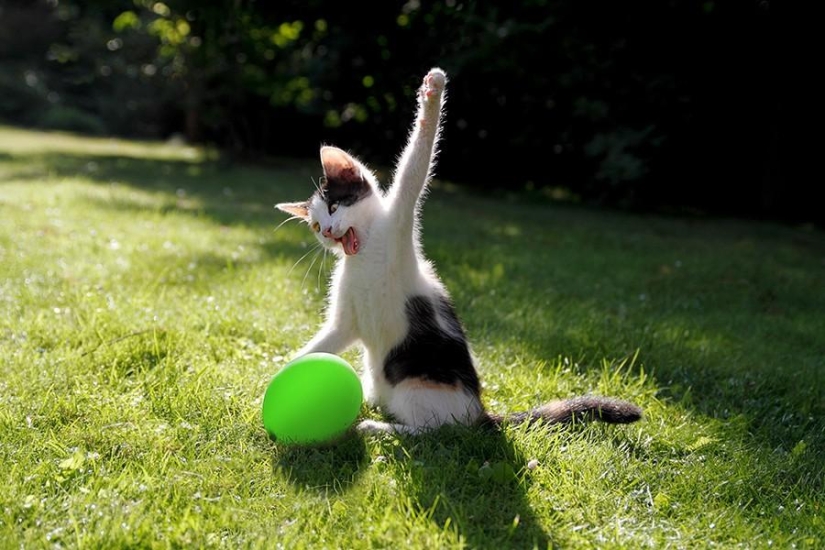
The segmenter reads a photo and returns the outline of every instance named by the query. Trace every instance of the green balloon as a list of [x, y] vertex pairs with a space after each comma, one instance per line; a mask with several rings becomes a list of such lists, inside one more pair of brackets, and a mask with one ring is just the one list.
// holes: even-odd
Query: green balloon
[[273, 377], [264, 396], [262, 407], [263, 424], [269, 435], [277, 441], [292, 444], [315, 444], [328, 442], [343, 434], [353, 423], [359, 414], [363, 397], [361, 383], [353, 367], [340, 357], [327, 353], [310, 353], [289, 363]]

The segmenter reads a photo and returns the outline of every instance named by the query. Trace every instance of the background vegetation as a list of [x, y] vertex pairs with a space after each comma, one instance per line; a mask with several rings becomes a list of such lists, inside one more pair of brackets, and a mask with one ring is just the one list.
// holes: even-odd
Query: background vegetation
[[478, 188], [521, 190], [529, 189], [604, 204], [814, 221], [820, 218], [798, 158], [803, 140], [789, 127], [792, 119], [804, 119], [808, 110], [792, 61], [803, 51], [786, 31], [783, 3], [766, 0], [735, 2], [692, 0], [621, 2], [541, 0], [499, 3], [452, 0], [375, 2], [358, 8], [346, 2], [222, 0], [216, 2], [133, 0], [0, 1], [0, 119], [18, 124], [151, 138], [182, 134], [191, 142], [213, 143], [239, 156], [314, 156], [320, 142], [333, 142], [354, 151], [374, 164], [390, 164], [405, 139], [413, 91], [427, 68], [439, 64], [451, 74], [450, 102], [440, 176]]

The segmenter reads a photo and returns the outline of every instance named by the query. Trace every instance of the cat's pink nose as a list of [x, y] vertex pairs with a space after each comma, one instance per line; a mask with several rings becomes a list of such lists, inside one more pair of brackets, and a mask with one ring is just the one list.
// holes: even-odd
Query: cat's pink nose
[[333, 238], [331, 227], [326, 227], [328, 228], [324, 228], [322, 232], [322, 235], [328, 238]]

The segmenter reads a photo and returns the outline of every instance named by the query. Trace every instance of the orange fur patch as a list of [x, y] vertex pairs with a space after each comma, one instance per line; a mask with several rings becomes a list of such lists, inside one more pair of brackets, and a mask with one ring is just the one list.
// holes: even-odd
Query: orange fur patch
[[409, 378], [403, 381], [407, 389], [428, 389], [444, 391], [455, 391], [461, 389], [455, 384], [447, 384], [436, 382], [422, 378]]

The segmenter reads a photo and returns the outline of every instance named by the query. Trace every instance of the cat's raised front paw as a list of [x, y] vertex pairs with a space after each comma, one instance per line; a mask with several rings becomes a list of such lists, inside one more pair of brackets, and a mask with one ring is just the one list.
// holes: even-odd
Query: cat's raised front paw
[[445, 72], [439, 68], [433, 68], [427, 74], [424, 79], [421, 91], [426, 98], [430, 98], [442, 92], [446, 84], [447, 78]]

